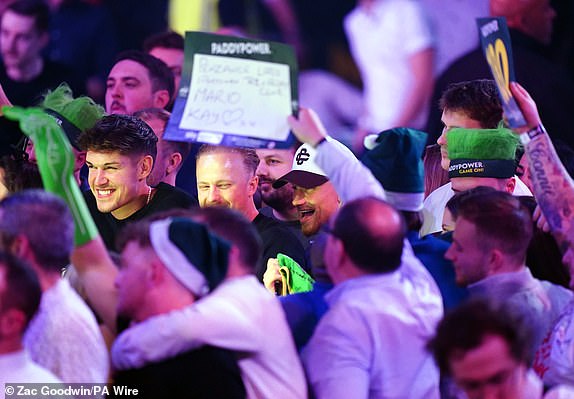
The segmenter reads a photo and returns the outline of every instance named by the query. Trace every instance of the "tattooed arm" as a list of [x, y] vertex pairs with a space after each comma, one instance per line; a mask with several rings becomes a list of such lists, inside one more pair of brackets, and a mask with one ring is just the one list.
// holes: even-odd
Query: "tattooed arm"
[[[546, 218], [552, 232], [559, 243], [563, 254], [570, 248], [574, 248], [574, 182], [560, 161], [548, 134], [542, 134], [535, 137], [525, 145], [525, 151], [528, 158], [530, 171], [534, 189], [534, 194], [540, 207]], [[518, 133], [522, 133], [539, 125], [541, 121], [534, 101], [522, 86], [514, 82], [510, 86], [512, 93], [521, 109], [527, 122], [527, 127], [515, 130]]]

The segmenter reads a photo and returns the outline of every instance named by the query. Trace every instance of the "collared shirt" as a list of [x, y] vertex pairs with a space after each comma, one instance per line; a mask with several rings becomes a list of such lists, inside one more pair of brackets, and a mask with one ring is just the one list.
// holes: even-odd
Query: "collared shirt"
[[573, 293], [566, 288], [534, 278], [528, 268], [523, 267], [520, 271], [496, 274], [468, 286], [470, 297], [480, 296], [490, 298], [504, 304], [525, 318], [528, 325], [532, 326], [534, 334], [533, 352], [538, 347], [549, 330], [573, 297]]
[[438, 384], [439, 374], [430, 354], [425, 348], [427, 340], [433, 336], [435, 328], [443, 313], [442, 302], [433, 282], [428, 280], [426, 275], [418, 274], [418, 267], [408, 267], [404, 265], [397, 271], [386, 274], [368, 275], [348, 280], [335, 286], [326, 296], [330, 309], [321, 320], [303, 354], [303, 360], [309, 379], [317, 398], [386, 398], [390, 397], [413, 398], [439, 398]]
[[[423, 236], [442, 231], [442, 225], [443, 217], [447, 202], [455, 195], [450, 182], [438, 188], [429, 194], [423, 203], [423, 225], [421, 228], [420, 235]], [[516, 183], [513, 193], [514, 196], [532, 196], [532, 193], [524, 183], [515, 175]]]

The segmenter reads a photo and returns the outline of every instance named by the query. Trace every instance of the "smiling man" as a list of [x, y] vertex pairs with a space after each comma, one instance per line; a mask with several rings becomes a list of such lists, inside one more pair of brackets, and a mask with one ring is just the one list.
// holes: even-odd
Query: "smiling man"
[[85, 193], [85, 198], [93, 218], [108, 249], [115, 249], [115, 235], [126, 224], [156, 212], [174, 208], [186, 208], [195, 204], [194, 199], [182, 191], [165, 183], [159, 183], [155, 188], [147, 185], [147, 179], [151, 172], [156, 154], [157, 137], [150, 127], [138, 118], [125, 115], [108, 115], [97, 122], [95, 126], [82, 134], [79, 139], [79, 146], [86, 152], [86, 160], [89, 170], [89, 183], [91, 190]]
[[126, 114], [130, 115], [145, 108], [165, 108], [170, 102], [174, 92], [174, 78], [171, 71], [164, 62], [155, 57], [140, 51], [131, 50], [121, 53], [118, 57], [107, 78], [105, 99], [106, 111], [110, 114]]
[[273, 184], [274, 189], [278, 189], [290, 182], [294, 187], [293, 205], [297, 209], [299, 221], [303, 232], [306, 236], [314, 236], [319, 230], [339, 208], [341, 201], [333, 185], [329, 180], [323, 170], [315, 163], [316, 151], [310, 144], [303, 144], [297, 151], [293, 160], [292, 169]]
[[268, 259], [277, 257], [278, 252], [287, 255], [296, 261], [299, 265], [306, 267], [304, 248], [295, 235], [279, 222], [260, 213], [256, 208], [253, 197], [258, 187], [258, 179], [256, 171], [260, 161], [254, 149], [205, 145], [199, 149], [196, 161], [196, 171], [199, 203], [201, 207], [218, 206], [234, 209], [243, 214], [256, 228], [263, 242], [263, 256], [256, 269], [256, 275], [261, 281], [266, 268]]

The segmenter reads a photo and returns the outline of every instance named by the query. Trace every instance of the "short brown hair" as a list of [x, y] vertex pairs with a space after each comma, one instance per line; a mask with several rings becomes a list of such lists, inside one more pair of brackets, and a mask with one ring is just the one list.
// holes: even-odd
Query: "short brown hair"
[[241, 147], [232, 147], [218, 146], [207, 144], [203, 144], [199, 149], [197, 154], [196, 159], [200, 159], [202, 155], [206, 154], [215, 153], [232, 153], [237, 154], [241, 156], [246, 170], [251, 177], [255, 175], [257, 168], [259, 165], [260, 160], [255, 150], [251, 148]]

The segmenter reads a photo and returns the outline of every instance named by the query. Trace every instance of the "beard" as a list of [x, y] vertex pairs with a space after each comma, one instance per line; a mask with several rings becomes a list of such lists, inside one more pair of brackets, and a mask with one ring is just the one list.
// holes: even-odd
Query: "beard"
[[288, 209], [294, 206], [292, 204], [294, 192], [293, 186], [289, 183], [278, 189], [273, 189], [270, 185], [272, 181], [265, 181], [265, 182], [270, 184], [266, 187], [267, 188], [262, 190], [260, 185], [260, 192], [262, 201], [267, 205], [272, 208], [280, 212]]

